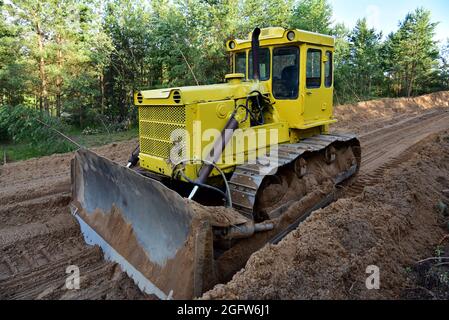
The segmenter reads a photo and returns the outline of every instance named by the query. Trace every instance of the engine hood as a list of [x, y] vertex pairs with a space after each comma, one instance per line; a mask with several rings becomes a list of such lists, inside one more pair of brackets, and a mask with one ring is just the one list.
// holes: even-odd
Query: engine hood
[[232, 99], [246, 98], [252, 91], [258, 91], [264, 94], [269, 93], [264, 83], [252, 81], [245, 82], [237, 81], [229, 81], [231, 82], [220, 84], [196, 86], [178, 87], [164, 89], [148, 90], [137, 92], [135, 95], [135, 105], [155, 105], [159, 104], [180, 105], [186, 105], [207, 102], [220, 101]]

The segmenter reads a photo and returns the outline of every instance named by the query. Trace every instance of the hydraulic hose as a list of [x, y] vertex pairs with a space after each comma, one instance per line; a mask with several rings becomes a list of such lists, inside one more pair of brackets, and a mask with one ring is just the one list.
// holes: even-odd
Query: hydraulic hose
[[[175, 164], [172, 176], [173, 179], [174, 174], [179, 171], [184, 178], [189, 182], [196, 186], [194, 188], [202, 187], [211, 189], [220, 193], [226, 198], [227, 207], [230, 208], [232, 207], [232, 200], [230, 194], [230, 188], [228, 182], [224, 173], [217, 165], [206, 160], [196, 159], [185, 159], [187, 160], [182, 160]], [[177, 167], [182, 164], [187, 162], [196, 163], [200, 163], [204, 164], [211, 165], [219, 172], [222, 177], [226, 189], [226, 193], [219, 189], [215, 187], [209, 185], [205, 183], [199, 183], [196, 179], [195, 181], [188, 178], [181, 169], [176, 170]]]
[[138, 161], [139, 161], [140, 145], [138, 145], [134, 150], [131, 155], [128, 161], [127, 168], [130, 168], [136, 166]]

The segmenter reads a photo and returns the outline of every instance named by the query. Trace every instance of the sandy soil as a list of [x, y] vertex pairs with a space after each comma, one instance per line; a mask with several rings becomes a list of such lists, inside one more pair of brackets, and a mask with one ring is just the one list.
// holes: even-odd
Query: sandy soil
[[[393, 168], [384, 170], [379, 183], [364, 187], [362, 193], [354, 197], [344, 197], [328, 207], [316, 212], [293, 232], [277, 245], [268, 245], [253, 255], [244, 269], [234, 276], [233, 280], [225, 285], [219, 285], [203, 296], [207, 299], [391, 299], [399, 298], [403, 290], [409, 285], [406, 267], [432, 254], [432, 249], [441, 241], [445, 231], [439, 224], [442, 218], [434, 207], [441, 198], [441, 191], [449, 187], [449, 130], [437, 135], [432, 135], [413, 147], [399, 165]], [[367, 290], [365, 283], [367, 277], [366, 268], [371, 265], [377, 265], [380, 269], [381, 290]]]
[[[449, 115], [448, 111], [449, 91], [413, 99], [383, 100], [336, 108], [336, 116], [341, 121], [334, 130], [358, 132], [361, 136], [363, 159], [362, 170], [355, 184], [342, 191], [346, 198], [315, 214], [277, 246], [269, 246], [254, 254], [246, 267], [227, 286], [219, 286], [205, 296], [211, 298], [235, 297], [242, 298], [362, 298], [395, 297], [399, 294], [395, 288], [404, 282], [402, 266], [425, 254], [441, 234], [436, 227], [436, 217], [431, 209], [441, 187], [446, 183], [449, 176], [442, 152], [437, 152], [439, 147], [449, 152], [443, 135], [438, 143], [428, 137], [449, 127]], [[0, 166], [0, 299], [138, 299], [147, 298], [115, 264], [104, 261], [100, 250], [84, 244], [78, 225], [69, 213], [70, 191], [70, 161], [72, 153], [29, 160]], [[362, 281], [365, 263], [378, 263], [385, 272], [385, 289], [376, 293], [363, 291]], [[96, 148], [97, 153], [124, 164], [137, 142], [133, 140]], [[67, 291], [64, 284], [66, 276], [65, 269], [70, 264], [79, 265], [82, 277], [81, 291]], [[432, 152], [432, 158], [426, 154], [425, 148]], [[417, 229], [420, 236], [413, 236]]]
[[[64, 154], [8, 164], [0, 168], [0, 289], [0, 298], [5, 299], [140, 299], [145, 297], [128, 277], [113, 263], [104, 261], [101, 250], [85, 245], [76, 220], [71, 216], [68, 206], [70, 199], [70, 160], [73, 154]], [[96, 149], [99, 153], [123, 163], [137, 142], [113, 144]], [[70, 291], [65, 289], [66, 269], [70, 265], [77, 265], [80, 269], [80, 290]]]
[[395, 124], [414, 115], [418, 115], [430, 110], [437, 108], [449, 107], [449, 91], [435, 93], [412, 98], [401, 98], [393, 99], [389, 98], [377, 100], [361, 102], [356, 104], [337, 106], [334, 110], [334, 114], [339, 122], [332, 126], [333, 130], [342, 131], [349, 131], [354, 133], [361, 134], [380, 128]]

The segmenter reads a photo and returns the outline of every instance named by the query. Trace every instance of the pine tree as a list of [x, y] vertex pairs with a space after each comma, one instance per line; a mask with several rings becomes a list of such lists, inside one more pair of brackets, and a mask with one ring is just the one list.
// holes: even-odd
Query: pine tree
[[290, 21], [290, 27], [319, 33], [324, 34], [331, 34], [332, 30], [331, 23], [332, 25], [332, 16], [333, 12], [332, 7], [327, 0], [300, 0], [295, 7], [292, 15]]
[[449, 90], [449, 39], [447, 39], [445, 44], [441, 46], [440, 59], [440, 75], [439, 79], [441, 82], [441, 89], [445, 90]]
[[349, 62], [351, 66], [352, 81], [357, 89], [358, 94], [364, 97], [374, 96], [377, 94], [376, 89], [376, 85], [383, 81], [383, 74], [381, 66], [380, 56], [381, 42], [382, 34], [375, 31], [375, 29], [368, 27], [366, 19], [365, 19], [358, 20], [354, 29], [349, 37], [350, 45], [350, 51]]
[[240, 10], [239, 14], [241, 23], [239, 25], [240, 35], [245, 36], [256, 27], [262, 28], [267, 27], [273, 27], [277, 26], [282, 27], [288, 27], [289, 21], [293, 7], [293, 0], [274, 0], [270, 1], [258, 0], [243, 0], [240, 5]]
[[48, 53], [47, 47], [48, 23], [51, 17], [51, 11], [48, 3], [37, 0], [16, 0], [5, 5], [6, 11], [14, 24], [19, 25], [24, 29], [21, 31], [28, 41], [35, 44], [29, 47], [31, 55], [35, 60], [38, 67], [39, 79], [40, 83], [37, 95], [39, 100], [39, 110], [49, 112], [49, 94], [47, 57]]
[[413, 94], [424, 93], [429, 82], [432, 82], [437, 65], [438, 54], [439, 54], [435, 41], [433, 40], [437, 23], [431, 22], [431, 12], [422, 8], [418, 8], [414, 12], [408, 13], [404, 20], [400, 23], [398, 31], [389, 35], [386, 45], [388, 55], [386, 63], [389, 67], [390, 76], [394, 83], [396, 93], [405, 95], [409, 97]]

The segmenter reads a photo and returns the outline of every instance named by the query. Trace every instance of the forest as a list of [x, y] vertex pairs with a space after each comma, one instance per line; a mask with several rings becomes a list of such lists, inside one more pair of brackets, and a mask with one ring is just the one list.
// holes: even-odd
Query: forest
[[400, 20], [394, 33], [386, 34], [369, 27], [366, 18], [360, 18], [354, 26], [347, 26], [333, 19], [333, 8], [327, 0], [82, 0], [0, 0], [0, 142], [25, 143], [39, 149], [38, 154], [67, 151], [74, 147], [64, 139], [56, 139], [49, 126], [65, 132], [101, 133], [122, 132], [135, 125], [136, 112], [132, 98], [134, 90], [223, 82], [225, 74], [229, 72], [229, 61], [225, 48], [226, 39], [246, 37], [254, 27], [277, 26], [300, 29], [332, 35], [336, 38], [334, 103], [340, 104], [382, 97], [410, 97], [431, 92], [449, 89], [449, 38], [445, 43], [434, 41], [435, 29], [438, 23], [424, 7], [413, 8]]

